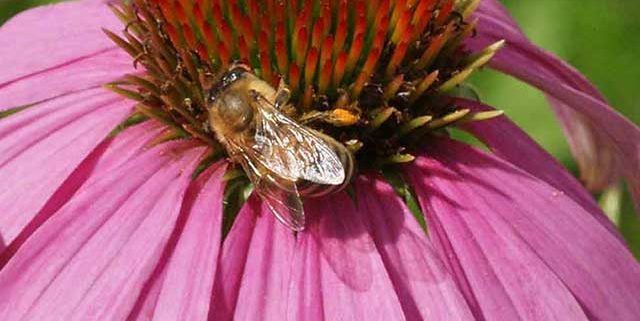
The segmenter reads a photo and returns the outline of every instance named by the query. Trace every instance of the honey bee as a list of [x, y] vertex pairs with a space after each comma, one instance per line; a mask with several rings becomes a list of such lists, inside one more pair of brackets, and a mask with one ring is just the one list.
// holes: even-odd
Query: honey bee
[[226, 149], [231, 160], [241, 165], [247, 176], [254, 185], [254, 189], [270, 208], [278, 220], [294, 231], [302, 231], [305, 225], [305, 217], [301, 197], [318, 197], [341, 190], [350, 182], [354, 169], [354, 161], [351, 152], [342, 144], [322, 133], [300, 124], [283, 113], [281, 109], [287, 105], [291, 94], [282, 82], [277, 90], [251, 72], [249, 68], [243, 65], [233, 65], [207, 93], [209, 124], [218, 139]]

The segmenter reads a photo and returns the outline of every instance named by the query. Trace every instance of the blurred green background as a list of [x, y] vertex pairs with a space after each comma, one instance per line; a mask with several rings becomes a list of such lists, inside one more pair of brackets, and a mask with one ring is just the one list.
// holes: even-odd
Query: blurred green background
[[[640, 125], [640, 108], [636, 105], [640, 100], [640, 65], [637, 60], [640, 50], [640, 0], [501, 0], [533, 41], [569, 62], [583, 72], [605, 95], [616, 108], [636, 123]], [[484, 101], [503, 110], [542, 145], [575, 173], [576, 168], [564, 138], [543, 96], [535, 90], [506, 76], [485, 69], [471, 80], [479, 90]], [[610, 211], [612, 217], [620, 226], [636, 255], [640, 258], [640, 225], [626, 192], [620, 203], [613, 202]], [[55, 2], [55, 0], [0, 0], [0, 23], [20, 11], [39, 4]]]

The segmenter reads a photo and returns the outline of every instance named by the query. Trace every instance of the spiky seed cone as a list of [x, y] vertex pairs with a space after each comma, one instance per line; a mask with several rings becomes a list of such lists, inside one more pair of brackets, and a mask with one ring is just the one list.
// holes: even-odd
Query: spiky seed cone
[[477, 6], [478, 1], [430, 0], [310, 0], [223, 1], [219, 0], [133, 0], [113, 7], [114, 11], [126, 25], [122, 36], [107, 30], [109, 36], [133, 57], [135, 65], [144, 66], [144, 75], [130, 76], [108, 87], [139, 102], [138, 114], [161, 120], [172, 128], [171, 138], [192, 136], [219, 150], [219, 146], [211, 132], [207, 120], [206, 91], [233, 62], [240, 61], [252, 67], [256, 75], [276, 86], [281, 80], [292, 90], [292, 101], [286, 113], [306, 125], [322, 131], [349, 145], [358, 146], [358, 159], [367, 159], [366, 164], [381, 164], [412, 159], [405, 151], [411, 149], [416, 137], [461, 121], [487, 118], [464, 114], [439, 99], [465, 80], [471, 73], [489, 60], [502, 44], [497, 44], [473, 56], [462, 47], [463, 39], [473, 34], [474, 24], [465, 20]]

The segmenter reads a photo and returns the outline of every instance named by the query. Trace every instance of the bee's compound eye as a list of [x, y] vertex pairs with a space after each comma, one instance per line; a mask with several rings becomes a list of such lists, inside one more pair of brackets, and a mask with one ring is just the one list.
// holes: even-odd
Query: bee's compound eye
[[218, 107], [219, 108], [218, 112], [222, 119], [226, 122], [228, 126], [232, 127], [237, 130], [242, 130], [249, 126], [253, 118], [253, 107], [247, 102], [243, 96], [232, 93], [226, 93], [222, 98]]

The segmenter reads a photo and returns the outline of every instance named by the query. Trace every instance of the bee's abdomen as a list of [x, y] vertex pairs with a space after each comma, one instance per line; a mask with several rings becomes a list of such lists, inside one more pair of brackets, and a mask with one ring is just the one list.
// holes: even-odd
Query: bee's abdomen
[[355, 169], [355, 164], [352, 153], [343, 145], [335, 140], [331, 139], [330, 143], [342, 163], [345, 173], [345, 179], [343, 183], [339, 185], [324, 185], [306, 181], [300, 182], [297, 185], [300, 195], [304, 197], [315, 198], [339, 192], [346, 188], [350, 183], [354, 175]]

